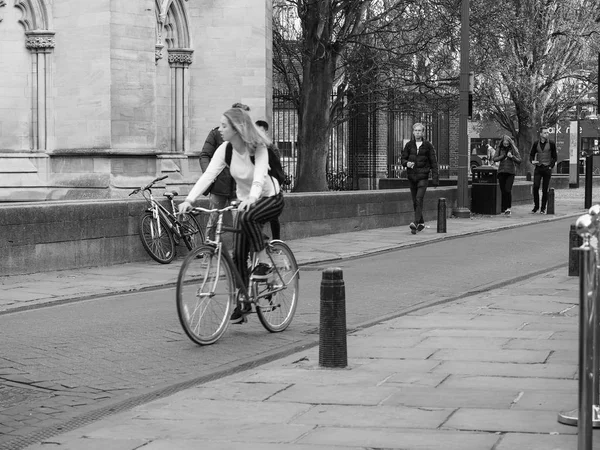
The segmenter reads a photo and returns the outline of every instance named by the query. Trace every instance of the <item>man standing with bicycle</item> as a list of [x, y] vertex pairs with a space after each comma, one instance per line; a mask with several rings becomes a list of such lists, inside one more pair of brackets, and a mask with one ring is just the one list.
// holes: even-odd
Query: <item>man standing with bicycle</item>
[[[236, 185], [228, 167], [225, 167], [215, 180], [208, 190], [204, 192], [204, 195], [209, 195], [210, 209], [221, 209], [225, 207], [236, 198]], [[215, 127], [209, 133], [206, 139], [199, 157], [202, 171], [205, 172], [216, 150], [223, 142], [219, 127]], [[218, 213], [212, 213], [209, 217], [206, 228], [205, 238], [213, 241]], [[239, 108], [245, 111], [250, 111], [249, 106], [239, 103], [234, 103], [231, 108]]]

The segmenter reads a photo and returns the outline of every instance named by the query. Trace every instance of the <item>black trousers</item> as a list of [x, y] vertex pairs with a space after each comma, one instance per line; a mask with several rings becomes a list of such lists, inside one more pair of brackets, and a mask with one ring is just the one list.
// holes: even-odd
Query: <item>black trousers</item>
[[498, 173], [498, 179], [499, 185], [501, 192], [501, 211], [503, 212], [512, 207], [512, 189], [515, 177], [515, 174], [505, 173]]
[[424, 223], [423, 214], [423, 204], [424, 198], [428, 185], [428, 179], [417, 180], [409, 178], [410, 188], [412, 198], [413, 202], [414, 214], [415, 219], [414, 220], [415, 225], [418, 225], [420, 223]]
[[534, 208], [538, 209], [540, 205], [539, 199], [539, 195], [540, 183], [542, 187], [542, 196], [541, 209], [544, 210], [546, 209], [548, 194], [549, 185], [552, 173], [552, 169], [547, 166], [538, 167], [534, 170], [533, 192], [534, 202]]

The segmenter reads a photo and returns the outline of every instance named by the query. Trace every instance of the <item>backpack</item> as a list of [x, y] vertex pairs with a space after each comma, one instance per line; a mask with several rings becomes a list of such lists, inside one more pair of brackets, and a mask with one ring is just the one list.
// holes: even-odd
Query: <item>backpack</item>
[[[267, 146], [268, 154], [268, 162], [269, 166], [268, 175], [276, 179], [279, 183], [280, 187], [282, 187], [284, 183], [286, 177], [284, 172], [282, 166], [279, 156], [273, 151], [272, 146]], [[233, 149], [232, 144], [228, 142], [226, 148], [225, 162], [229, 166], [231, 165], [232, 153]], [[254, 165], [254, 156], [251, 156], [251, 160]]]

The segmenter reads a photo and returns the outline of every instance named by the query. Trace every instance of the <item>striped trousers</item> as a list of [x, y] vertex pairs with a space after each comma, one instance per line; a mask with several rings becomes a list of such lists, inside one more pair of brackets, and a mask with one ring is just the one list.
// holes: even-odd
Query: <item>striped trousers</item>
[[236, 234], [234, 249], [234, 258], [237, 269], [241, 276], [245, 286], [247, 285], [249, 278], [249, 273], [247, 261], [250, 251], [257, 252], [265, 249], [265, 236], [263, 233], [263, 226], [280, 215], [284, 207], [283, 193], [274, 196], [261, 198], [247, 210], [237, 214], [237, 226], [240, 232]]

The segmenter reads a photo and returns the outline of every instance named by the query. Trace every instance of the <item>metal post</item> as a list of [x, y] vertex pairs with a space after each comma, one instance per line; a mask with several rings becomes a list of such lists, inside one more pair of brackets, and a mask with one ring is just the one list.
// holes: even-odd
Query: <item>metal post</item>
[[446, 199], [444, 198], [439, 198], [438, 201], [437, 224], [437, 233], [446, 233], [446, 214], [447, 216]]
[[548, 192], [547, 204], [547, 208], [546, 210], [547, 214], [555, 214], [555, 193], [554, 188], [550, 188]]
[[579, 391], [578, 396], [579, 408], [558, 414], [558, 421], [565, 425], [578, 425], [578, 445], [577, 450], [592, 450], [593, 428], [600, 427], [599, 383], [600, 379], [599, 361], [600, 335], [598, 307], [600, 306], [600, 260], [598, 256], [598, 237], [600, 230], [600, 206], [595, 205], [590, 211], [577, 219], [575, 226], [576, 232], [583, 240], [583, 245], [578, 248], [580, 269], [579, 274], [580, 321], [579, 328]]
[[469, 0], [462, 0], [461, 9], [461, 31], [460, 54], [460, 75], [459, 98], [459, 129], [458, 168], [457, 191], [457, 206], [454, 211], [454, 215], [458, 218], [470, 218], [468, 183], [469, 149], [468, 134], [467, 126], [469, 103], [469, 12]]
[[577, 248], [583, 244], [583, 238], [577, 233], [575, 224], [571, 224], [569, 234], [569, 251], [568, 274], [570, 276], [579, 276], [579, 256], [577, 252]]
[[586, 157], [585, 182], [585, 191], [584, 208], [589, 209], [591, 206], [592, 200], [593, 166], [593, 154], [591, 154]]
[[322, 278], [320, 296], [321, 300], [320, 309], [319, 350], [319, 364], [322, 367], [335, 368], [343, 368], [347, 366], [346, 320], [345, 305], [345, 287], [343, 279], [343, 272], [341, 268], [328, 268], [323, 271]]

